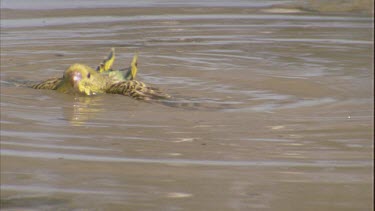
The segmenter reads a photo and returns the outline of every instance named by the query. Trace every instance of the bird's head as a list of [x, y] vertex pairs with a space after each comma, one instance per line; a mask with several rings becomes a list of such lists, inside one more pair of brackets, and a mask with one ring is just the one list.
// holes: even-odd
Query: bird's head
[[93, 80], [93, 76], [96, 72], [89, 67], [85, 65], [81, 64], [73, 64], [65, 71], [63, 77], [67, 87], [75, 93], [85, 94], [86, 95], [90, 95], [95, 94], [92, 89], [88, 90], [89, 85], [92, 84]]

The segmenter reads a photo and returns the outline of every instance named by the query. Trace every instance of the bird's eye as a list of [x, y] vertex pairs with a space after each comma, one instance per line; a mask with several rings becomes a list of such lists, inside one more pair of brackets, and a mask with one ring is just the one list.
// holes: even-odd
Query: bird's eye
[[91, 74], [89, 72], [87, 75], [87, 78], [90, 78], [91, 76]]

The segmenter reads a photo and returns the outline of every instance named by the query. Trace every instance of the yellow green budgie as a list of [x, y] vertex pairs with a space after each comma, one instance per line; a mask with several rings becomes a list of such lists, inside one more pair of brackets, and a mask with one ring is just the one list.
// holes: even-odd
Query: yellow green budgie
[[98, 71], [96, 71], [88, 66], [83, 64], [73, 64], [65, 71], [62, 78], [52, 78], [38, 84], [33, 85], [30, 87], [37, 89], [50, 89], [65, 93], [76, 93], [86, 95], [94, 95], [102, 93], [120, 94], [132, 97], [136, 99], [142, 99], [146, 100], [151, 99], [163, 99], [170, 98], [169, 94], [165, 94], [159, 90], [155, 88], [148, 86], [142, 82], [134, 80], [126, 80], [120, 81], [114, 80], [108, 75], [102, 74]]
[[[131, 63], [130, 67], [125, 69], [117, 70], [112, 69], [113, 64], [115, 59], [115, 50], [116, 49], [112, 48], [107, 58], [103, 60], [103, 62], [97, 67], [96, 71], [100, 73], [102, 75], [108, 76], [114, 82], [118, 82], [126, 80], [134, 80], [137, 72], [137, 62], [138, 56], [139, 55], [135, 54]], [[32, 86], [33, 88], [42, 89], [48, 89], [55, 90], [56, 88], [60, 83], [63, 79], [64, 78], [52, 78]]]

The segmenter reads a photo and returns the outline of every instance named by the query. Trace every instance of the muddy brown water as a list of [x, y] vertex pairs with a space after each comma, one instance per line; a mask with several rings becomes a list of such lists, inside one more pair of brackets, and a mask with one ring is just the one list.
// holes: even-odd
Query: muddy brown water
[[[373, 80], [373, 18], [355, 13], [324, 13], [246, 4], [238, 0], [242, 7], [233, 7], [225, 4], [214, 7], [193, 5], [182, 7], [160, 5], [133, 7], [35, 10], [2, 9], [1, 21], [1, 208], [7, 210], [288, 210], [373, 210]], [[139, 53], [139, 80], [163, 89], [174, 97], [171, 101], [148, 103], [117, 95], [104, 95], [91, 97], [73, 96], [46, 90], [37, 90], [13, 85], [15, 80], [40, 80], [59, 75], [72, 63], [84, 63], [94, 67], [105, 57], [112, 46], [117, 52], [116, 67], [127, 67], [135, 51]]]

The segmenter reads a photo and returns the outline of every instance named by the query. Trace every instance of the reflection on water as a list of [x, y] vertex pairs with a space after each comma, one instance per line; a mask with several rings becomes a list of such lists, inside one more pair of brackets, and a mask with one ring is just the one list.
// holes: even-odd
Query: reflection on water
[[[186, 2], [184, 7], [174, 1], [158, 2], [152, 1], [152, 5], [163, 5], [163, 8], [144, 6], [151, 1], [132, 2], [112, 0], [107, 2], [110, 7], [130, 3], [123, 8], [95, 8], [105, 3], [81, 1], [62, 5], [53, 1], [36, 1], [35, 5], [46, 3], [44, 9], [52, 7], [74, 7], [83, 2], [93, 9], [24, 11], [2, 10], [1, 33], [1, 161], [1, 205], [6, 209], [28, 208], [38, 210], [86, 210], [94, 207], [100, 210], [254, 210], [372, 210], [373, 130], [373, 38], [373, 18], [357, 13], [314, 13], [309, 6], [298, 7], [288, 1], [235, 1], [238, 7], [226, 7], [234, 2]], [[37, 81], [60, 75], [72, 63], [81, 62], [95, 67], [111, 46], [117, 48], [116, 68], [129, 64], [134, 52], [139, 51], [139, 79], [172, 95], [172, 99], [154, 102], [144, 102], [118, 95], [104, 95], [89, 97], [68, 95], [48, 90], [36, 90], [14, 85], [14, 81]], [[4, 1], [11, 8], [24, 7], [25, 1]], [[132, 9], [129, 5], [141, 6]]]
[[95, 117], [96, 113], [101, 112], [103, 112], [103, 109], [99, 108], [102, 103], [102, 98], [94, 96], [95, 97], [82, 96], [78, 96], [76, 97], [75, 97], [72, 105], [71, 106], [67, 106], [63, 108], [63, 114], [64, 118], [70, 121], [72, 125], [76, 126], [80, 126], [84, 125], [87, 121]]

